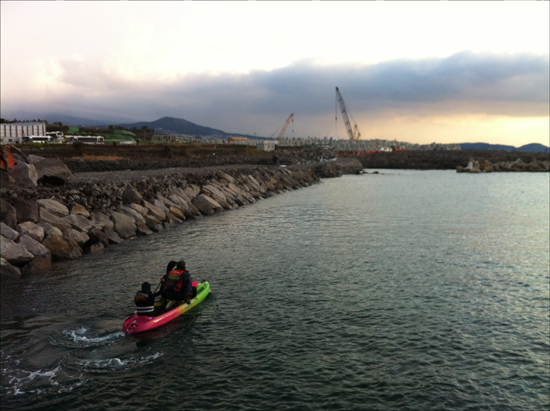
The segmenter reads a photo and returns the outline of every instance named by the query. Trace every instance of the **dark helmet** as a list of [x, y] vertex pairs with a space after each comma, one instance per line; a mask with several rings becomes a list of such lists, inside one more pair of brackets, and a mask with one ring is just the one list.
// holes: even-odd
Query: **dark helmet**
[[185, 271], [186, 269], [186, 265], [184, 260], [181, 260], [177, 262], [177, 266], [176, 266], [178, 270], [182, 270]]
[[144, 282], [142, 285], [142, 291], [147, 292], [151, 291], [151, 286], [149, 282]]

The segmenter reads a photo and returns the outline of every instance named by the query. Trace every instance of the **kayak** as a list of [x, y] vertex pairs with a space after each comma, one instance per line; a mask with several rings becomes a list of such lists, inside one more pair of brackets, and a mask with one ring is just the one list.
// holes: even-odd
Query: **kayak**
[[124, 322], [123, 331], [127, 334], [134, 334], [154, 329], [168, 323], [197, 305], [204, 300], [210, 291], [210, 286], [208, 282], [204, 281], [197, 285], [197, 295], [188, 303], [185, 302], [171, 310], [156, 316], [139, 315], [135, 312]]

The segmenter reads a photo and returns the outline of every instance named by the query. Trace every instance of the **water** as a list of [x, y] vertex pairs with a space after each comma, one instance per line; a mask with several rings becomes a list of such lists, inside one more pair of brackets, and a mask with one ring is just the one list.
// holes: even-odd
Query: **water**
[[[190, 410], [548, 410], [550, 377], [549, 175], [528, 173], [468, 175], [445, 171], [385, 171], [378, 175], [347, 176], [274, 197], [237, 210], [183, 224], [161, 234], [135, 239], [82, 259], [56, 264], [51, 271], [1, 283], [1, 405], [3, 410], [185, 409]], [[208, 279], [213, 292], [199, 307], [165, 327], [143, 336], [126, 336], [120, 331], [124, 318], [133, 310], [132, 297], [144, 280], [156, 285], [169, 259], [185, 258], [195, 280]]]

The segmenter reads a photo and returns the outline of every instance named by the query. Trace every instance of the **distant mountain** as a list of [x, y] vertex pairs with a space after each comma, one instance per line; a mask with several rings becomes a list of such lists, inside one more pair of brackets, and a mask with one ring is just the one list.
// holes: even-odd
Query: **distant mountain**
[[115, 124], [127, 128], [141, 128], [145, 126], [149, 128], [154, 129], [156, 134], [183, 134], [193, 136], [197, 135], [208, 138], [209, 137], [220, 137], [225, 138], [233, 136], [241, 136], [253, 138], [262, 138], [253, 136], [225, 132], [221, 130], [199, 125], [183, 119], [171, 117], [162, 117], [164, 118], [149, 122], [140, 122], [128, 124]]
[[517, 148], [513, 146], [505, 145], [492, 144], [482, 143], [463, 143], [459, 144], [462, 150], [498, 150], [511, 151], [534, 152], [545, 152], [549, 151], [549, 147], [536, 143], [528, 144]]
[[17, 110], [17, 111], [2, 113], [2, 118], [9, 120], [17, 119], [21, 121], [28, 120], [33, 120], [37, 119], [46, 120], [50, 123], [59, 122], [69, 126], [75, 126], [92, 127], [101, 125], [112, 124], [112, 123], [105, 120], [101, 121], [85, 118], [56, 113], [43, 113], [29, 112], [21, 110]]

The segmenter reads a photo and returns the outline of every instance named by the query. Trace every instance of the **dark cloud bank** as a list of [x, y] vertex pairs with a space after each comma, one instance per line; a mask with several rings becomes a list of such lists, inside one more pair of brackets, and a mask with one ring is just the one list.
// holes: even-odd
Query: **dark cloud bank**
[[118, 119], [135, 120], [152, 120], [164, 116], [180, 117], [201, 124], [230, 131], [245, 132], [241, 123], [255, 117], [264, 119], [273, 118], [285, 119], [292, 112], [311, 118], [333, 114], [335, 109], [335, 86], [339, 87], [353, 113], [369, 113], [380, 116], [479, 113], [515, 116], [548, 116], [549, 94], [549, 55], [519, 54], [502, 55], [461, 52], [448, 57], [416, 60], [396, 60], [369, 66], [334, 65], [330, 66], [318, 65], [311, 61], [304, 61], [270, 71], [253, 71], [247, 74], [199, 75], [182, 76], [171, 82], [155, 81], [137, 83], [107, 75], [97, 64], [90, 72], [79, 73], [89, 79], [92, 75], [95, 81], [84, 80], [79, 84], [79, 75], [69, 63], [61, 63], [65, 69], [65, 80], [75, 86], [72, 95], [53, 95], [49, 102], [49, 109], [69, 111], [72, 115], [100, 119], [111, 118], [118, 113]]

